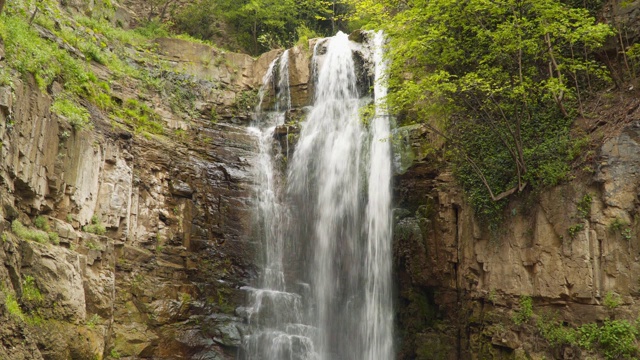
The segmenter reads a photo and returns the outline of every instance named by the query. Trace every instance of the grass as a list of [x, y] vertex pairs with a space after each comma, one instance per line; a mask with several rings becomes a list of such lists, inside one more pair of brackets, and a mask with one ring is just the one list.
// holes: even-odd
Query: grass
[[[114, 80], [123, 79], [127, 81], [134, 79], [140, 82], [142, 88], [160, 92], [164, 87], [162, 80], [150, 74], [150, 68], [162, 66], [170, 70], [170, 65], [162, 63], [152, 51], [155, 46], [149, 39], [162, 34], [150, 24], [136, 31], [115, 28], [106, 20], [79, 16], [74, 19], [48, 12], [40, 12], [36, 18], [38, 24], [53, 33], [61, 44], [44, 38], [38, 32], [35, 25], [29, 27], [27, 11], [18, 4], [9, 3], [5, 12], [0, 18], [0, 36], [4, 41], [8, 68], [14, 69], [23, 76], [32, 75], [41, 91], [47, 91], [55, 81], [63, 85], [63, 93], [57, 94], [51, 109], [56, 114], [65, 119], [77, 130], [91, 125], [91, 117], [89, 111], [78, 100], [83, 99], [104, 111], [112, 118], [130, 125], [136, 133], [151, 134], [163, 134], [163, 129], [160, 117], [146, 105], [135, 102], [127, 102], [124, 107], [114, 100], [108, 83]], [[106, 66], [110, 70], [109, 79], [99, 79], [92, 69], [92, 62]], [[9, 83], [11, 79], [10, 71], [3, 69], [0, 78], [3, 83]]]
[[44, 297], [35, 283], [35, 279], [32, 276], [26, 275], [22, 282], [22, 296], [21, 300], [26, 301], [32, 303], [39, 303], [43, 301]]
[[78, 131], [89, 126], [90, 124], [90, 114], [84, 107], [80, 106], [75, 102], [68, 99], [56, 99], [51, 108], [51, 111], [64, 118], [72, 125], [74, 129]]
[[91, 224], [83, 226], [83, 231], [91, 233], [98, 235], [103, 235], [106, 233], [106, 229], [104, 225], [102, 224], [100, 219], [95, 215], [91, 217]]
[[5, 308], [9, 314], [9, 315], [15, 319], [25, 320], [24, 319], [24, 315], [21, 308], [20, 307], [14, 294], [10, 293], [6, 293], [5, 296]]
[[11, 227], [13, 233], [22, 239], [34, 241], [40, 243], [46, 243], [51, 239], [48, 233], [44, 231], [36, 229], [29, 229], [24, 226], [19, 220], [13, 220]]

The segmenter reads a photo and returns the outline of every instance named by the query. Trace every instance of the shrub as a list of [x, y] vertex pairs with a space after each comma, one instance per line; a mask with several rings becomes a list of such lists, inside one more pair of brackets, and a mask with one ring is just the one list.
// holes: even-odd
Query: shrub
[[606, 320], [603, 325], [599, 327], [595, 324], [588, 324], [581, 326], [578, 330], [580, 334], [578, 344], [587, 349], [592, 349], [596, 346], [604, 355], [607, 360], [630, 358], [638, 353], [637, 337], [638, 333], [638, 327], [626, 320]]
[[60, 244], [59, 243], [59, 237], [58, 233], [54, 232], [49, 232], [46, 234], [48, 234], [50, 242], [56, 245]]
[[532, 317], [533, 313], [533, 302], [531, 296], [521, 296], [519, 301], [520, 305], [520, 309], [516, 313], [513, 318], [513, 320], [516, 325], [520, 325], [528, 321]]
[[610, 291], [608, 292], [607, 292], [603, 300], [603, 304], [609, 309], [611, 310], [617, 308], [621, 303], [622, 302], [620, 296]]
[[14, 294], [10, 293], [9, 293], [5, 295], [5, 307], [10, 316], [17, 319], [24, 320], [24, 315], [21, 308], [20, 307]]
[[542, 336], [551, 346], [572, 345], [576, 344], [578, 334], [575, 328], [564, 326], [555, 319], [544, 316], [539, 316], [536, 322], [538, 330]]
[[34, 225], [39, 229], [44, 231], [48, 231], [50, 227], [49, 226], [48, 220], [45, 217], [41, 216], [37, 216], [34, 221]]
[[106, 229], [97, 215], [93, 215], [91, 219], [91, 224], [87, 225], [83, 227], [83, 231], [91, 233], [98, 235], [103, 235], [106, 233]]
[[44, 300], [44, 296], [43, 296], [35, 283], [35, 279], [31, 276], [27, 275], [23, 280], [22, 285], [22, 300], [27, 302], [36, 303], [42, 302]]

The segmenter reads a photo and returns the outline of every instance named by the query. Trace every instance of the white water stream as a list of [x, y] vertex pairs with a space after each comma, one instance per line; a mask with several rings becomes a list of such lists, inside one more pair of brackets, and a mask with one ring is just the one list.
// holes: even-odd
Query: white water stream
[[[362, 45], [350, 42], [346, 34], [340, 33], [332, 38], [320, 40], [314, 48], [313, 68], [315, 97], [313, 105], [303, 122], [293, 156], [288, 161], [287, 174], [279, 173], [277, 164], [282, 153], [275, 151], [274, 132], [278, 125], [282, 125], [291, 106], [288, 70], [288, 51], [271, 64], [261, 89], [257, 125], [251, 130], [259, 140], [260, 150], [256, 171], [257, 185], [257, 215], [263, 249], [262, 270], [259, 288], [250, 289], [250, 306], [247, 312], [251, 333], [245, 336], [241, 357], [245, 359], [286, 360], [390, 360], [394, 358], [391, 271], [391, 152], [389, 140], [389, 120], [382, 100], [386, 95], [383, 77], [385, 65], [382, 56], [382, 34], [371, 34], [369, 41], [373, 42], [371, 61], [375, 69], [375, 98], [376, 114], [367, 128], [360, 119], [359, 108], [367, 102], [359, 93], [353, 49], [365, 50]], [[262, 112], [266, 93], [272, 93], [273, 111]]]

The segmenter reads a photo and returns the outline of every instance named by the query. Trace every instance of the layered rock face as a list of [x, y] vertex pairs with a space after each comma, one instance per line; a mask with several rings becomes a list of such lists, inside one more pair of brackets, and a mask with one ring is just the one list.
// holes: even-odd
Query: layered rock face
[[[94, 128], [77, 131], [50, 111], [52, 96], [39, 90], [31, 79], [14, 78], [12, 87], [0, 87], [0, 231], [3, 240], [0, 247], [1, 316], [0, 359], [182, 358], [219, 359], [234, 358], [241, 339], [243, 320], [235, 316], [234, 309], [245, 301], [245, 294], [238, 289], [254, 278], [254, 244], [251, 239], [253, 183], [252, 162], [256, 152], [256, 140], [244, 128], [254, 104], [246, 103], [275, 53], [256, 60], [242, 54], [219, 54], [212, 48], [174, 39], [158, 39], [159, 55], [175, 63], [181, 81], [189, 83], [195, 94], [195, 114], [189, 117], [171, 110], [160, 94], [146, 100], [162, 118], [170, 136], [146, 138], [106, 118], [96, 109], [91, 109]], [[33, 234], [36, 225], [50, 232], [51, 241], [28, 241], [29, 235], [15, 229], [17, 221]], [[114, 96], [123, 100], [135, 96], [135, 89], [117, 85]], [[222, 57], [216, 65], [206, 58]]]
[[[498, 231], [488, 231], [485, 224], [479, 223], [444, 165], [433, 156], [424, 156], [420, 145], [430, 137], [426, 129], [417, 127], [405, 133], [404, 138], [407, 147], [402, 154], [418, 160], [406, 169], [398, 161], [398, 169], [406, 172], [396, 177], [395, 191], [397, 204], [394, 234], [394, 261], [399, 293], [398, 306], [402, 342], [400, 359], [471, 359], [534, 358], [577, 359], [600, 358], [604, 355], [596, 349], [588, 350], [573, 344], [556, 344], [540, 330], [542, 325], [551, 318], [566, 329], [590, 323], [600, 325], [614, 319], [635, 321], [640, 307], [638, 303], [640, 265], [637, 261], [639, 253], [637, 211], [640, 127], [633, 121], [605, 141], [594, 155], [594, 167], [565, 184], [547, 190], [540, 194], [524, 195], [508, 204], [506, 220]], [[532, 311], [523, 322], [516, 320], [525, 307]], [[530, 305], [523, 306], [522, 298], [531, 299]]]

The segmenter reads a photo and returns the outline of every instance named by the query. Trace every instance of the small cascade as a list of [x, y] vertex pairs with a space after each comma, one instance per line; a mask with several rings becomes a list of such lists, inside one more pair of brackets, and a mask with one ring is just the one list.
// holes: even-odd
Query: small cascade
[[[280, 182], [284, 177], [276, 165], [278, 159], [274, 155], [282, 152], [274, 150], [274, 134], [276, 127], [284, 124], [287, 112], [291, 107], [291, 98], [289, 88], [289, 51], [287, 50], [270, 64], [259, 92], [259, 102], [256, 109], [256, 121], [249, 131], [258, 138], [259, 151], [256, 170], [257, 187], [256, 208], [257, 226], [261, 234], [262, 248], [262, 271], [259, 288], [244, 288], [249, 292], [250, 306], [246, 310], [251, 333], [244, 337], [242, 359], [263, 359], [274, 360], [285, 359], [314, 360], [315, 356], [310, 326], [303, 324], [303, 307], [301, 295], [287, 291], [283, 261], [285, 253], [285, 232], [288, 227], [288, 208], [283, 202], [282, 190], [284, 186]], [[269, 110], [265, 111], [265, 104], [269, 104]]]
[[[391, 270], [391, 166], [390, 123], [384, 103], [387, 91], [384, 80], [385, 64], [382, 55], [383, 35], [370, 33], [367, 45], [352, 43], [346, 34], [340, 32], [334, 37], [320, 40], [315, 44], [310, 70], [313, 82], [314, 101], [300, 126], [301, 130], [285, 174], [275, 164], [282, 151], [274, 151], [274, 129], [283, 124], [291, 104], [288, 73], [288, 51], [272, 63], [261, 87], [256, 126], [250, 130], [259, 138], [260, 152], [257, 167], [257, 212], [263, 247], [262, 270], [259, 287], [246, 289], [250, 295], [250, 307], [246, 310], [251, 332], [245, 336], [241, 358], [259, 360], [390, 360], [394, 358]], [[359, 94], [359, 84], [371, 82], [360, 79], [363, 67], [374, 72], [375, 115], [367, 127], [360, 117], [360, 108], [372, 101], [367, 94]], [[357, 65], [355, 53], [366, 59]]]
[[392, 166], [390, 136], [390, 120], [386, 105], [387, 89], [385, 75], [387, 66], [383, 55], [384, 37], [382, 31], [374, 34], [374, 49], [373, 56], [375, 71], [374, 91], [375, 99], [375, 113], [371, 125], [369, 161], [367, 218], [366, 223], [368, 237], [365, 262], [366, 281], [365, 290], [365, 303], [361, 330], [364, 335], [364, 350], [363, 359], [392, 359], [394, 354], [392, 328], [393, 321], [392, 304], [392, 284], [391, 273], [392, 269], [391, 248], [392, 225], [391, 220], [391, 172]]

